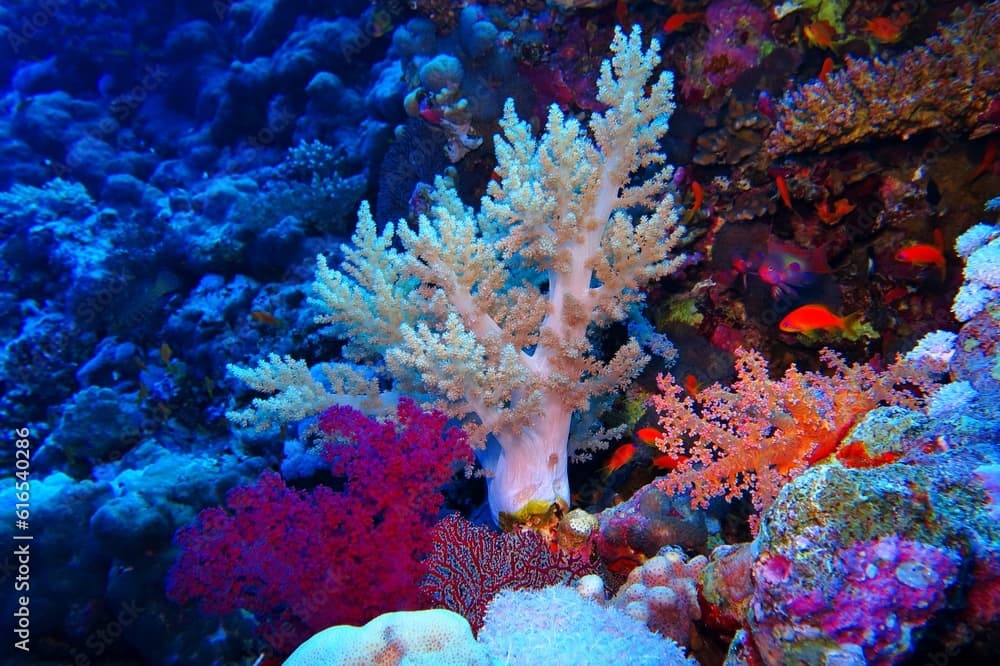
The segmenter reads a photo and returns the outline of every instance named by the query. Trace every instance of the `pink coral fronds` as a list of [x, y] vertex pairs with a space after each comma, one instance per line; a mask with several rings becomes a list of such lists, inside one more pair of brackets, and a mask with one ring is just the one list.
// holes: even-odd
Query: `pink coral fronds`
[[287, 653], [312, 634], [334, 624], [363, 624], [382, 612], [420, 609], [425, 602], [417, 584], [423, 572], [421, 560], [431, 551], [432, 527], [443, 505], [439, 489], [452, 477], [454, 461], [470, 456], [463, 431], [446, 427], [447, 416], [422, 412], [411, 400], [402, 399], [395, 421], [378, 421], [347, 407], [333, 407], [320, 418], [320, 428], [333, 438], [326, 452], [333, 474], [345, 480], [341, 491], [320, 485], [308, 491], [291, 487], [276, 473], [267, 472], [253, 485], [238, 487], [228, 494], [226, 506], [203, 509], [194, 524], [178, 532], [176, 540], [181, 555], [168, 577], [168, 597], [181, 604], [198, 599], [202, 611], [216, 616], [244, 608], [258, 617], [264, 638], [280, 653]]
[[825, 348], [820, 354], [830, 373], [800, 372], [793, 364], [779, 381], [769, 379], [767, 362], [758, 352], [739, 349], [736, 354], [737, 379], [729, 388], [716, 384], [699, 392], [696, 399], [688, 397], [670, 374], [657, 377], [662, 393], [651, 398], [665, 436], [657, 445], [665, 452], [685, 462], [658, 483], [668, 494], [690, 492], [693, 506], [705, 507], [711, 498], [722, 495], [728, 502], [748, 491], [758, 512], [768, 508], [783, 486], [809, 466], [835, 452], [848, 431], [869, 411], [881, 405], [918, 406], [927, 381], [900, 362], [880, 371], [868, 364], [848, 365], [838, 354]]

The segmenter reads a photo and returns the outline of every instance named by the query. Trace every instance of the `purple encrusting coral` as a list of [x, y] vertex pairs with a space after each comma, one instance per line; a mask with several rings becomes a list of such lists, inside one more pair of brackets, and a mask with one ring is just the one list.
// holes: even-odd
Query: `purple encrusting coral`
[[825, 571], [802, 571], [811, 565], [778, 554], [757, 561], [754, 572], [758, 585], [752, 605], [752, 615], [760, 631], [755, 633], [757, 644], [768, 663], [783, 663], [781, 642], [760, 639], [769, 636], [797, 634], [807, 641], [838, 645], [841, 653], [864, 657], [864, 664], [893, 664], [912, 650], [914, 629], [920, 627], [946, 603], [948, 589], [954, 584], [959, 572], [960, 555], [956, 552], [892, 535], [873, 540], [859, 542], [828, 557]]
[[741, 0], [717, 0], [706, 9], [705, 19], [710, 31], [710, 36], [704, 48], [704, 73], [709, 82], [716, 87], [730, 86], [746, 71], [760, 64], [766, 50], [764, 46], [769, 41], [770, 23], [767, 13], [755, 4]]
[[973, 471], [976, 476], [982, 484], [985, 491], [989, 499], [990, 509], [990, 516], [995, 519], [1000, 519], [1000, 464], [989, 464], [980, 466]]

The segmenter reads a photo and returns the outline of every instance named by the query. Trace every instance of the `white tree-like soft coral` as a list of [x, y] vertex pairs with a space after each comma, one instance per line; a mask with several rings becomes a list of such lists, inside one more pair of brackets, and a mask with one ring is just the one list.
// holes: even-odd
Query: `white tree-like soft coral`
[[[601, 446], [594, 438], [570, 442], [572, 414], [588, 409], [592, 399], [628, 385], [648, 359], [632, 339], [606, 359], [596, 355], [587, 330], [625, 319], [647, 283], [675, 271], [684, 258], [674, 252], [684, 231], [668, 188], [672, 172], [658, 148], [673, 110], [672, 75], [665, 71], [653, 80], [659, 61], [657, 42], [644, 51], [638, 27], [628, 36], [617, 30], [598, 82], [598, 99], [609, 107], [584, 125], [552, 106], [543, 136], [535, 138], [528, 123], [518, 118], [509, 99], [495, 141], [498, 179], [490, 183], [478, 213], [464, 205], [448, 182], [438, 178], [429, 211], [412, 227], [403, 221], [378, 233], [367, 206], [361, 206], [358, 227], [339, 271], [319, 257], [315, 302], [325, 314], [317, 318], [349, 342], [349, 359], [383, 358], [395, 388], [463, 420], [475, 445], [490, 447], [482, 457], [490, 482], [490, 504], [496, 518], [503, 512], [518, 520], [569, 502], [568, 459], [585, 454], [580, 446]], [[295, 387], [273, 387], [273, 400], [296, 399]], [[396, 236], [404, 251], [392, 247]], [[241, 377], [256, 385], [243, 369]]]

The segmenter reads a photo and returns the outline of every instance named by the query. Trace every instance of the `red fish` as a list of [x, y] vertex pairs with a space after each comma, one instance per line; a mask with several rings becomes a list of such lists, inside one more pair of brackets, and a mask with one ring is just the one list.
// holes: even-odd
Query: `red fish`
[[779, 329], [784, 332], [809, 334], [818, 331], [829, 331], [838, 330], [847, 331], [860, 316], [856, 314], [842, 317], [831, 312], [824, 304], [808, 304], [795, 309], [783, 318], [779, 325]]
[[803, 34], [810, 43], [821, 48], [831, 48], [836, 38], [836, 30], [832, 24], [825, 20], [820, 20], [807, 25], [803, 29]]
[[680, 465], [690, 459], [686, 456], [672, 456], [668, 454], [663, 454], [653, 458], [651, 462], [654, 467], [659, 469], [670, 470], [676, 469]]
[[777, 110], [771, 96], [765, 91], [760, 92], [756, 105], [756, 110], [773, 122], [777, 119]]
[[994, 136], [989, 139], [986, 145], [983, 158], [976, 170], [970, 176], [965, 183], [969, 185], [981, 176], [991, 170], [992, 167], [997, 158], [1000, 141]]
[[700, 21], [704, 18], [705, 12], [693, 12], [691, 13], [677, 13], [668, 18], [663, 25], [663, 29], [668, 35], [679, 30], [689, 23]]
[[884, 452], [877, 456], [872, 456], [864, 442], [860, 441], [853, 441], [840, 449], [836, 454], [836, 458], [846, 467], [851, 468], [871, 468], [894, 462], [902, 456], [897, 452]]
[[846, 215], [853, 211], [857, 207], [845, 198], [841, 198], [834, 201], [832, 209], [826, 199], [816, 206], [817, 216], [825, 223], [830, 225], [835, 224]]
[[687, 212], [683, 220], [683, 224], [688, 224], [700, 209], [703, 202], [703, 187], [696, 181], [691, 181], [691, 189], [694, 197], [692, 205]]
[[684, 388], [690, 397], [696, 397], [700, 390], [699, 382], [694, 374], [690, 373], [686, 375], [684, 382]]
[[251, 312], [251, 318], [256, 322], [271, 326], [282, 326], [282, 321], [269, 312], [261, 310], [255, 310]]
[[790, 192], [785, 177], [779, 174], [775, 178], [776, 183], [779, 195], [784, 204], [791, 210], [794, 212], [794, 209], [792, 205]]
[[896, 18], [880, 17], [869, 20], [864, 27], [864, 31], [870, 34], [875, 39], [880, 42], [887, 43], [895, 43], [900, 41], [905, 28], [909, 21], [909, 17], [904, 14]]
[[618, 447], [614, 452], [606, 465], [602, 469], [606, 478], [615, 471], [619, 469], [630, 461], [636, 452], [636, 446], [632, 443], [627, 443]]
[[908, 295], [910, 293], [907, 287], [901, 286], [896, 286], [891, 288], [883, 294], [882, 299], [883, 304], [889, 305]]
[[819, 80], [825, 84], [828, 83], [828, 76], [832, 71], [834, 67], [834, 63], [832, 57], [826, 57], [823, 62], [820, 70], [818, 76]]
[[632, 22], [628, 19], [628, 2], [625, 0], [616, 0], [614, 13], [616, 22], [624, 28], [630, 27]]
[[940, 229], [935, 229], [934, 234], [934, 244], [915, 244], [901, 250], [895, 256], [897, 261], [908, 263], [912, 265], [923, 267], [932, 265], [937, 266], [943, 278], [946, 273], [946, 265], [943, 253], [943, 235]]
[[655, 428], [645, 427], [636, 431], [636, 437], [645, 444], [652, 445], [656, 445], [657, 440], [663, 436], [662, 432]]

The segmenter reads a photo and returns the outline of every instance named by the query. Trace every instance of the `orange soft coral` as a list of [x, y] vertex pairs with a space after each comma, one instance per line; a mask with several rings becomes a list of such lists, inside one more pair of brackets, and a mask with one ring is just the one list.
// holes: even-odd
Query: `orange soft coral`
[[652, 397], [664, 435], [657, 444], [669, 456], [691, 456], [658, 484], [668, 493], [690, 492], [693, 506], [705, 507], [710, 499], [723, 494], [728, 502], [749, 490], [755, 508], [761, 513], [770, 505], [783, 485], [810, 466], [835, 452], [850, 429], [869, 411], [881, 405], [918, 406], [926, 381], [900, 361], [881, 372], [868, 364], [849, 365], [835, 352], [825, 348], [820, 355], [832, 373], [800, 372], [793, 364], [779, 382], [769, 379], [767, 362], [758, 352], [739, 349], [736, 353], [737, 380], [728, 389], [716, 384], [701, 391], [694, 400], [668, 374], [657, 377], [662, 394]]

